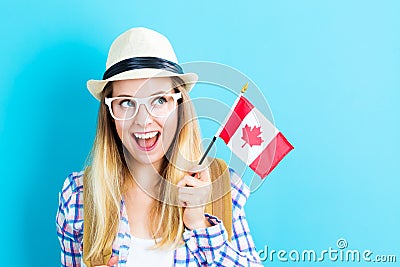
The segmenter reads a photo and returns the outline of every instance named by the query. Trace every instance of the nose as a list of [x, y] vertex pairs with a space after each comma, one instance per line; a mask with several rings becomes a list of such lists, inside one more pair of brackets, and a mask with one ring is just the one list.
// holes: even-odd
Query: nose
[[134, 118], [135, 124], [139, 125], [144, 126], [152, 122], [152, 117], [144, 104], [140, 104], [136, 115]]

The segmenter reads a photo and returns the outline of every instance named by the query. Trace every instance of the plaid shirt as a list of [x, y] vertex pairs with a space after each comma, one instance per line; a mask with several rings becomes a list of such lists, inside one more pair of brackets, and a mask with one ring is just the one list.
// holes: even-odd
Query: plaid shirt
[[[191, 230], [186, 229], [183, 234], [184, 245], [178, 248], [174, 252], [174, 266], [262, 266], [252, 238], [250, 232], [243, 208], [249, 194], [249, 189], [235, 173], [230, 168], [232, 189], [231, 191], [233, 206], [233, 222], [232, 226], [233, 230], [232, 240], [228, 241], [227, 232], [220, 220], [212, 215], [205, 214], [212, 226], [211, 227]], [[57, 232], [61, 247], [61, 266], [85, 266], [82, 260], [83, 222], [83, 172], [74, 172], [67, 177], [59, 196], [59, 205], [56, 220]], [[113, 245], [112, 253], [119, 257], [118, 267], [125, 267], [128, 256], [130, 240], [130, 232], [125, 204], [123, 200], [121, 202], [121, 218], [117, 235]]]

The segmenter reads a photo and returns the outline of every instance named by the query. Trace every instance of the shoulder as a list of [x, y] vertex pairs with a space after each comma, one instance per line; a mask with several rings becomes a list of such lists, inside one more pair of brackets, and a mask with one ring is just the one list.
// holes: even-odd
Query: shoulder
[[243, 181], [241, 177], [231, 168], [229, 168], [231, 185], [231, 191], [233, 208], [242, 209], [243, 209], [244, 206], [250, 194], [250, 191], [248, 187]]
[[60, 192], [60, 201], [66, 204], [71, 201], [71, 199], [75, 196], [81, 196], [83, 193], [83, 179], [84, 171], [80, 171], [82, 172], [73, 172], [67, 176], [62, 187], [62, 189]]
[[74, 172], [67, 176], [62, 187], [62, 189], [59, 194], [59, 205], [56, 218], [56, 223], [58, 227], [59, 235], [63, 238], [67, 237], [72, 240], [80, 241], [82, 237], [83, 221], [83, 178], [84, 172], [82, 171], [80, 172]]

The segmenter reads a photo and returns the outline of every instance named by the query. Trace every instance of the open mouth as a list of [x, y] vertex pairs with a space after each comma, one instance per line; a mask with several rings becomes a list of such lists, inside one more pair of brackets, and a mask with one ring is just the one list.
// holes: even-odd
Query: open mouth
[[140, 150], [147, 151], [151, 151], [155, 147], [158, 142], [160, 134], [160, 132], [156, 131], [152, 131], [154, 132], [138, 133], [133, 133], [133, 136]]

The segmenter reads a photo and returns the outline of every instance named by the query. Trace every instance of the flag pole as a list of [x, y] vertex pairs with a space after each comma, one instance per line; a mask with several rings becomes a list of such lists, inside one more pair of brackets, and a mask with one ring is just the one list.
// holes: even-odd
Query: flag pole
[[215, 142], [217, 138], [218, 137], [214, 136], [211, 142], [208, 146], [205, 152], [200, 160], [198, 165], [201, 165], [205, 159], [212, 146]]
[[[211, 148], [215, 142], [217, 138], [218, 134], [219, 135], [223, 128], [223, 125], [221, 125], [217, 132], [217, 133], [212, 139], [212, 140], [208, 146], [205, 152], [200, 160], [198, 165], [201, 165], [204, 161]], [[245, 93], [248, 88], [248, 82], [246, 82], [242, 88], [240, 93], [236, 101], [234, 102], [237, 103], [239, 98]], [[229, 113], [227, 117], [229, 117], [230, 114]], [[237, 104], [234, 104], [234, 105], [235, 106]]]

